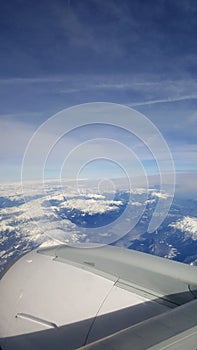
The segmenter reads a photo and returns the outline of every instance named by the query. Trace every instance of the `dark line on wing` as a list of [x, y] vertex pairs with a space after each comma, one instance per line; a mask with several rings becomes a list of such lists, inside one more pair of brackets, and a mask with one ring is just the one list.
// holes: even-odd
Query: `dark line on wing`
[[87, 334], [84, 342], [84, 346], [87, 345], [87, 342], [90, 334], [95, 322], [98, 315], [100, 311], [106, 300], [110, 294], [115, 285], [117, 281], [115, 281], [105, 297], [104, 298], [100, 305], [98, 310], [94, 318], [93, 319]]

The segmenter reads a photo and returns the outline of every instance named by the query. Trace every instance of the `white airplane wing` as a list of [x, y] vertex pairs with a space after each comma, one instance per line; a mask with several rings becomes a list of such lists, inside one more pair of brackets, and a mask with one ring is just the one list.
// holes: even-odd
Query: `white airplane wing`
[[54, 248], [37, 250], [25, 255], [12, 265], [2, 277], [0, 284], [0, 345], [2, 350], [51, 350], [94, 349], [139, 350], [148, 349], [155, 350], [162, 349], [197, 350], [197, 267], [183, 264], [138, 252], [110, 246], [82, 248], [77, 248], [65, 246], [59, 246]]

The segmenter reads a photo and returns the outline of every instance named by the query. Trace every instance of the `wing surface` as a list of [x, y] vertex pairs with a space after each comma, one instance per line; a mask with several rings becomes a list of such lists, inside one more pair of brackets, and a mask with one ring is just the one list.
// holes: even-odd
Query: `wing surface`
[[176, 349], [177, 344], [187, 344], [187, 349], [196, 342], [197, 309], [197, 269], [193, 266], [186, 265], [138, 252], [110, 246], [78, 248], [63, 246], [58, 246], [50, 249], [39, 249], [25, 255], [9, 268], [2, 278], [0, 284], [0, 343], [3, 350], [30, 350], [57, 349], [57, 350], [82, 348], [87, 349], [131, 349], [140, 350], [149, 348], [153, 350], [160, 349]]

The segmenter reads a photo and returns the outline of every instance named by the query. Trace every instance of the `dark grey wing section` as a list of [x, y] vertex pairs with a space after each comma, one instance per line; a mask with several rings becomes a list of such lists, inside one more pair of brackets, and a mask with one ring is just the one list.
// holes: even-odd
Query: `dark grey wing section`
[[133, 349], [138, 350], [147, 350], [145, 349], [154, 350], [197, 350], [197, 300], [195, 300], [169, 311], [164, 314], [154, 317], [139, 324], [119, 332], [111, 336], [105, 338], [81, 348], [81, 350], [101, 350], [105, 349], [122, 350], [129, 350]]

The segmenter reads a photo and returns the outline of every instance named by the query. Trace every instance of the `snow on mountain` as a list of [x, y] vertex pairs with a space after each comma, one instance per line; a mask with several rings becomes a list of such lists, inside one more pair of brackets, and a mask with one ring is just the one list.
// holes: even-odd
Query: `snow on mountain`
[[153, 197], [157, 197], [162, 199], [166, 199], [170, 196], [166, 193], [157, 191], [151, 191], [152, 198]]
[[197, 240], [197, 218], [195, 217], [184, 216], [183, 219], [177, 221], [169, 224], [169, 226], [179, 230], [183, 232], [185, 232], [192, 236], [192, 239]]
[[[130, 201], [130, 204], [133, 206], [142, 206], [144, 203], [143, 203], [136, 201]], [[145, 203], [145, 204], [146, 204], [147, 203]]]
[[169, 250], [168, 254], [164, 255], [165, 258], [172, 259], [175, 257], [177, 257], [178, 250], [176, 248], [172, 247], [169, 246]]
[[[117, 219], [121, 214], [126, 206], [129, 206], [129, 212], [132, 217], [137, 217], [139, 212], [142, 213], [139, 223], [123, 242], [123, 246], [129, 246], [132, 240], [139, 238], [139, 242], [135, 242], [131, 249], [142, 249], [141, 243], [148, 253], [152, 243], [147, 238], [151, 238], [150, 234], [141, 241], [142, 234], [146, 232], [147, 227], [158, 199], [159, 198], [165, 201], [169, 197], [166, 193], [153, 189], [137, 188], [130, 193], [120, 187], [116, 192], [102, 193], [98, 192], [98, 188], [95, 184], [83, 181], [79, 183], [78, 189], [74, 183], [66, 182], [60, 185], [57, 181], [43, 184], [36, 182], [26, 183], [22, 191], [21, 184], [0, 185], [0, 270], [4, 267], [6, 263], [26, 252], [31, 250], [40, 245], [49, 246], [61, 243], [70, 244], [75, 244], [81, 242], [94, 241], [95, 237], [90, 229], [91, 238], [86, 232], [86, 228], [99, 227], [99, 232], [96, 237], [104, 235], [112, 237], [111, 242], [115, 241], [118, 233], [108, 230], [107, 225]], [[197, 218], [186, 216], [180, 220], [180, 207], [170, 210], [166, 227], [170, 233], [174, 229], [182, 231], [186, 234], [192, 235], [193, 239], [197, 241]], [[162, 239], [166, 242], [162, 246], [163, 253], [159, 252], [160, 256], [164, 256], [171, 259], [175, 257], [177, 253], [176, 248], [173, 243], [165, 241], [165, 236], [169, 238], [164, 228]]]
[[120, 205], [122, 205], [122, 201], [107, 200], [93, 199], [94, 198], [88, 199], [82, 199], [76, 198], [78, 199], [71, 199], [66, 201], [60, 205], [61, 208], [65, 208], [73, 210], [78, 210], [82, 212], [83, 213], [88, 213], [89, 215], [100, 214], [106, 213], [111, 211], [115, 211], [119, 209]]
[[105, 199], [105, 196], [100, 194], [92, 193], [90, 193], [86, 195], [87, 198], [100, 199]]

